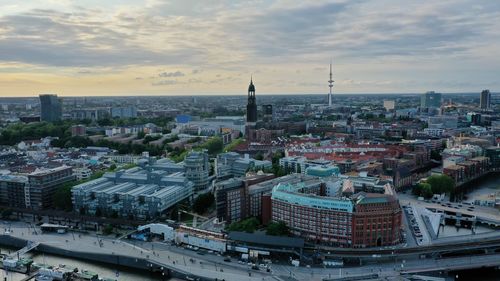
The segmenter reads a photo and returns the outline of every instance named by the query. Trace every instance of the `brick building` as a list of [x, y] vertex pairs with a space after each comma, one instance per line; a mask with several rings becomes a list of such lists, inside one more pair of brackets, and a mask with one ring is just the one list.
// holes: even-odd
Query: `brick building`
[[[327, 185], [310, 184], [303, 182], [279, 183], [274, 187], [269, 201], [265, 195], [263, 202], [265, 210], [270, 203], [271, 220], [285, 222], [293, 235], [299, 236], [311, 242], [325, 244], [338, 247], [357, 248], [394, 245], [400, 243], [401, 215], [401, 208], [391, 186], [385, 185], [384, 193], [376, 193], [358, 192], [350, 196], [345, 196], [355, 190], [352, 184], [344, 184], [351, 181], [346, 180], [343, 185], [349, 187], [338, 191], [336, 196], [325, 196]], [[268, 214], [262, 214], [263, 218], [267, 218]]]

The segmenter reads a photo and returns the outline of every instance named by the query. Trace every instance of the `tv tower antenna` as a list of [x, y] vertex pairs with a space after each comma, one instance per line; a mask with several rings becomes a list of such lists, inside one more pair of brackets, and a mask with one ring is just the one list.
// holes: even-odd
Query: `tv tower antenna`
[[328, 82], [329, 84], [329, 89], [328, 102], [328, 106], [331, 107], [332, 107], [333, 99], [332, 93], [333, 83], [334, 81], [332, 77], [332, 60], [330, 63], [330, 69], [329, 78], [330, 78]]

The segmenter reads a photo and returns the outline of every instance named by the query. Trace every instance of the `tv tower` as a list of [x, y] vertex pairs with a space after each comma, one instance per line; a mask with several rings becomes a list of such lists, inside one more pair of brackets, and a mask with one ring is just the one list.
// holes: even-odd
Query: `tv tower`
[[329, 82], [329, 87], [328, 102], [328, 106], [331, 107], [332, 107], [333, 98], [332, 93], [333, 84], [334, 80], [332, 78], [332, 63], [330, 63], [330, 69], [329, 78], [330, 78], [328, 82]]

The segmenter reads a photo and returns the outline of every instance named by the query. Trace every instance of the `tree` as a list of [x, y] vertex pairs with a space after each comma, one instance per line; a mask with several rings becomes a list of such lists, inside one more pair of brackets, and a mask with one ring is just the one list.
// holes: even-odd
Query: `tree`
[[431, 185], [427, 183], [419, 183], [419, 184], [415, 186], [413, 190], [413, 194], [418, 195], [416, 196], [421, 196], [427, 199], [432, 197], [434, 193], [433, 193]]
[[107, 225], [103, 228], [102, 233], [105, 235], [110, 235], [113, 231], [114, 227], [113, 229], [113, 226], [108, 224], [109, 225]]
[[12, 210], [10, 209], [3, 209], [5, 210], [1, 210], [1, 215], [2, 219], [9, 219], [12, 214]]
[[228, 231], [238, 231], [252, 233], [256, 230], [260, 223], [258, 219], [254, 217], [253, 217], [246, 219], [239, 222], [235, 222], [230, 224], [227, 228]]
[[213, 137], [211, 138], [201, 147], [207, 149], [208, 154], [214, 155], [219, 153], [222, 152], [224, 145], [223, 147], [223, 142], [221, 138], [219, 137]]
[[435, 150], [432, 150], [430, 156], [430, 158], [434, 160], [441, 161], [442, 159], [442, 157], [439, 151]]
[[450, 177], [446, 175], [433, 175], [429, 177], [428, 177], [426, 181], [431, 187], [434, 194], [451, 193], [453, 193], [455, 188], [455, 184], [454, 180]]
[[73, 186], [76, 185], [76, 181], [72, 181], [67, 183], [66, 183], [59, 187], [57, 189], [54, 194], [53, 198], [54, 206], [55, 208], [60, 210], [71, 211], [73, 206], [71, 197], [72, 197], [71, 191]]
[[205, 213], [213, 204], [215, 201], [214, 195], [210, 192], [208, 193], [202, 194], [198, 196], [195, 200], [193, 204], [193, 209], [196, 213], [201, 214]]
[[262, 153], [260, 152], [259, 152], [255, 155], [254, 159], [259, 160], [264, 160], [264, 157]]
[[266, 229], [266, 233], [267, 235], [280, 236], [288, 236], [289, 234], [289, 229], [285, 222], [281, 221], [279, 222], [272, 222], [268, 225]]
[[110, 118], [106, 118], [104, 119], [99, 119], [97, 122], [99, 126], [109, 126], [113, 125], [113, 120], [109, 119]]

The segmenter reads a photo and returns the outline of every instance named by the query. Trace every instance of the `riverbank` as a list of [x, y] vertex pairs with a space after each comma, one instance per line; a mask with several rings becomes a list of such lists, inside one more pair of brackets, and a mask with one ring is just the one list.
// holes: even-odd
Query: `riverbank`
[[[174, 269], [162, 264], [147, 258], [143, 258], [131, 257], [117, 254], [91, 253], [71, 250], [70, 251], [42, 243], [34, 251], [39, 253], [48, 254], [56, 256], [66, 257], [72, 259], [94, 262], [95, 263], [103, 263], [108, 265], [112, 265], [118, 268], [130, 268], [141, 272], [145, 275], [155, 276], [153, 280], [168, 280], [173, 277], [185, 279], [187, 276], [191, 276], [201, 278], [200, 280], [211, 280], [209, 279], [204, 279], [199, 276], [194, 276], [193, 274], [179, 270]], [[6, 235], [0, 235], [0, 245], [6, 247], [15, 248], [19, 249], [25, 246], [28, 240], [23, 239]]]

